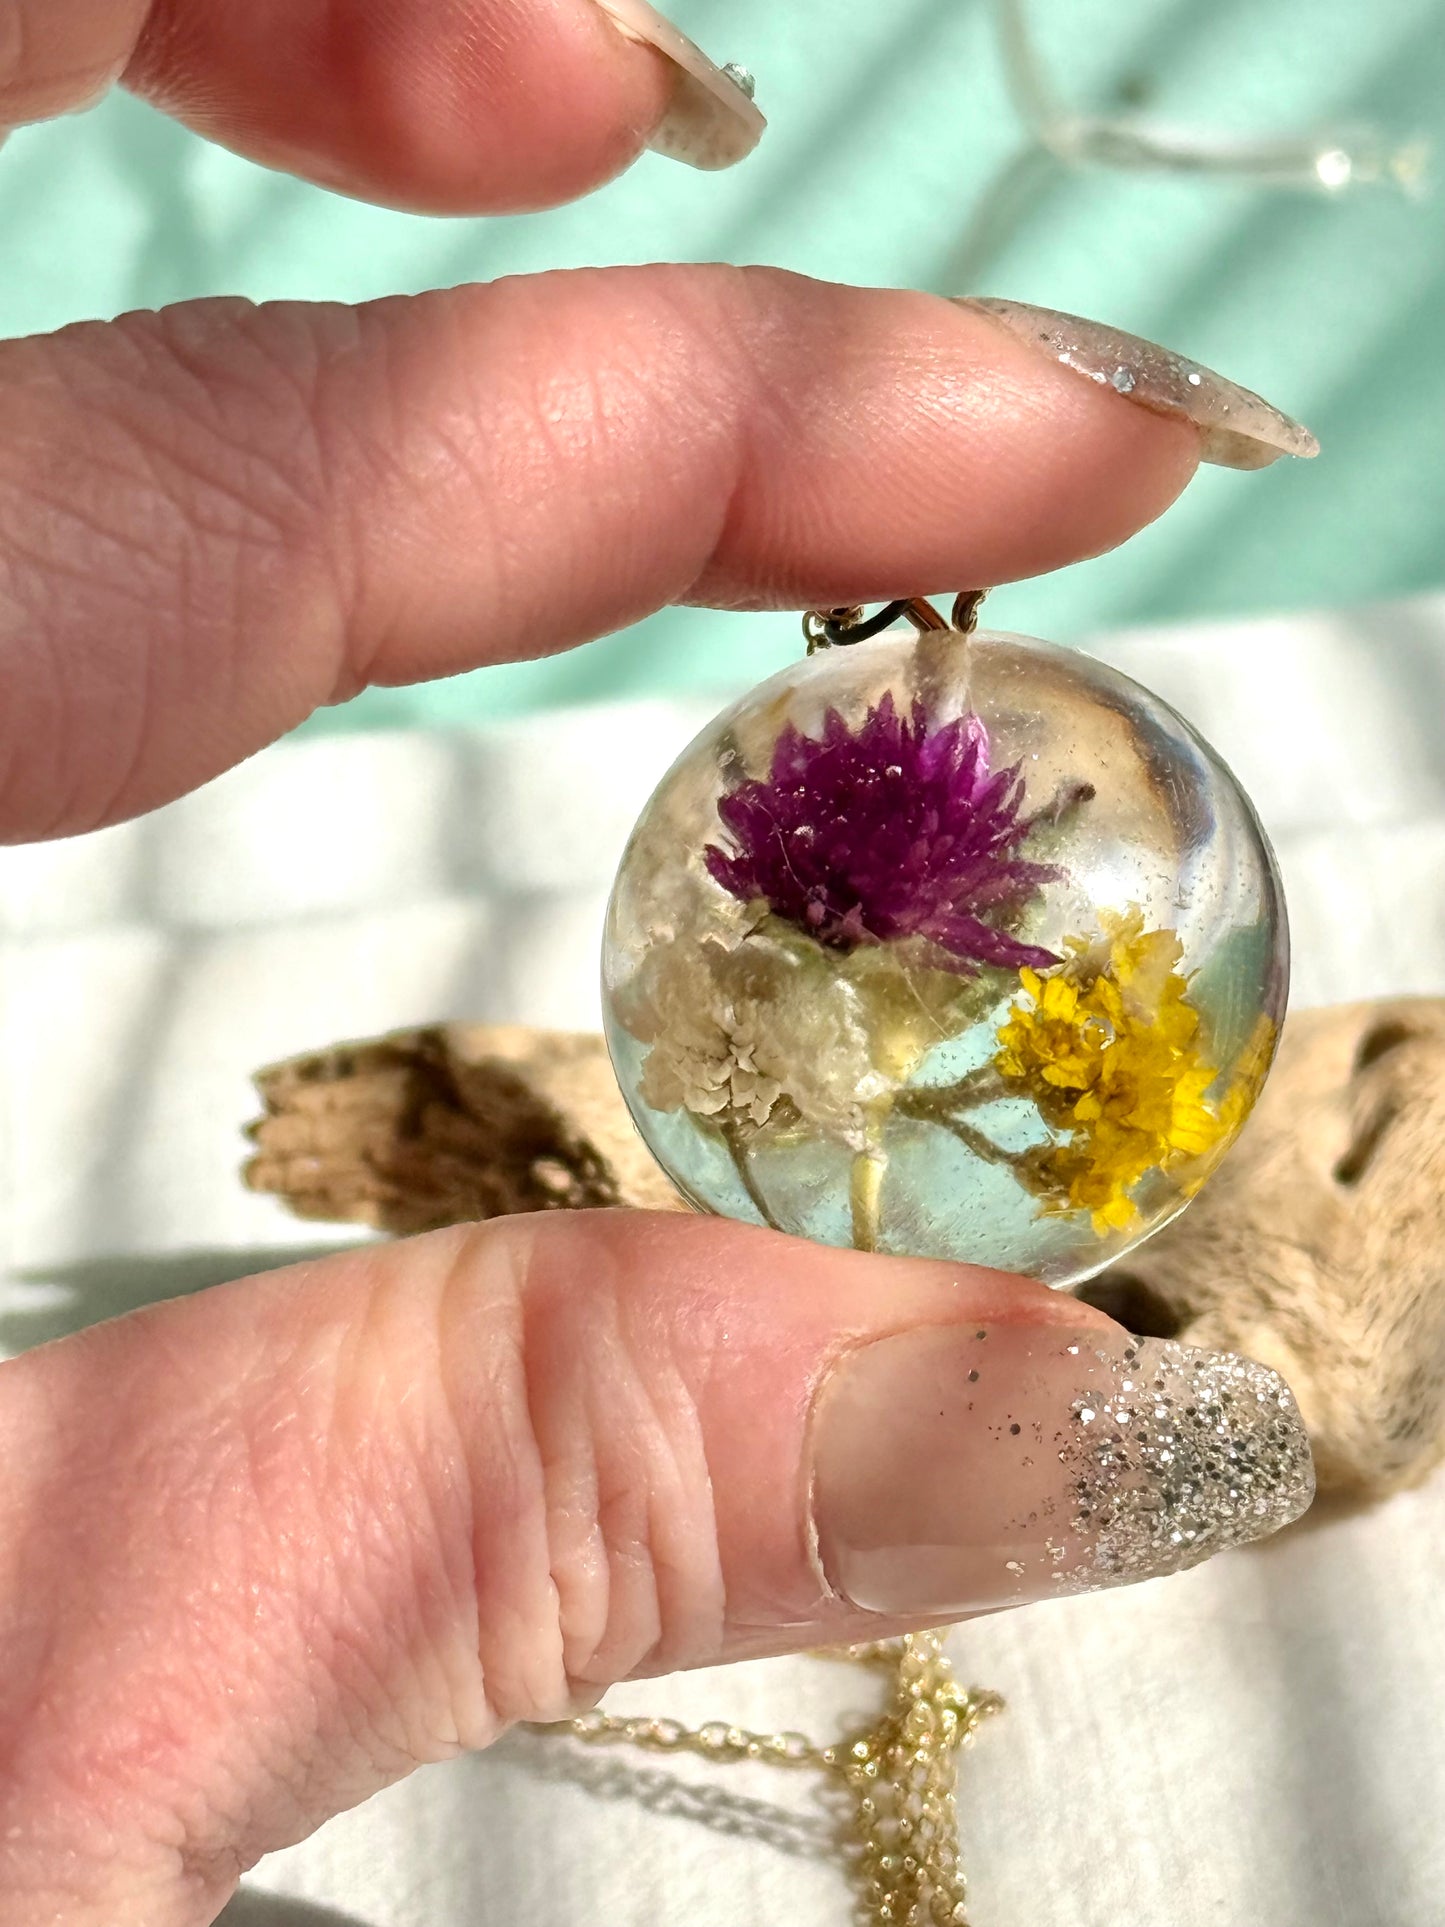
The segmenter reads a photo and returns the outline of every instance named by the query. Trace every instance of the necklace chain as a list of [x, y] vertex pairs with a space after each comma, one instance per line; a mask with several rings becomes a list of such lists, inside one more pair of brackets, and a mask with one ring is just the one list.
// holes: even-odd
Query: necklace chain
[[717, 1719], [693, 1729], [672, 1718], [618, 1716], [596, 1709], [549, 1729], [593, 1746], [624, 1746], [662, 1753], [691, 1753], [720, 1764], [748, 1761], [823, 1771], [850, 1795], [849, 1823], [841, 1846], [859, 1895], [859, 1921], [867, 1927], [967, 1927], [965, 1878], [958, 1861], [956, 1796], [958, 1755], [983, 1720], [1002, 1709], [998, 1695], [958, 1684], [940, 1632], [929, 1632], [825, 1654], [891, 1673], [893, 1684], [887, 1708], [877, 1723], [831, 1745], [820, 1745], [799, 1732], [756, 1733]]

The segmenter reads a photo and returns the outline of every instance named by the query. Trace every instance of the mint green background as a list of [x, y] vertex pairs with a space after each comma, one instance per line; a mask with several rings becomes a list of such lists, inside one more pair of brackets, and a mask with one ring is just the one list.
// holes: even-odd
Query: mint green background
[[[1338, 197], [1205, 179], [1066, 169], [1035, 149], [1008, 96], [993, 15], [983, 0], [677, 0], [673, 15], [716, 56], [752, 66], [771, 128], [759, 152], [733, 173], [708, 177], [650, 157], [585, 204], [525, 218], [446, 222], [368, 209], [236, 160], [120, 95], [83, 117], [17, 134], [0, 155], [0, 335], [213, 293], [350, 300], [562, 265], [671, 259], [763, 261], [842, 280], [1000, 293], [1095, 314], [1162, 340], [1263, 391], [1317, 429], [1324, 455], [1250, 477], [1206, 470], [1166, 518], [1115, 555], [998, 595], [995, 621], [1065, 640], [1114, 623], [1325, 604], [1408, 592], [1445, 581], [1445, 212], [1438, 184], [1445, 141], [1445, 10], [1433, 0], [1039, 0], [1030, 13], [1055, 83], [1072, 106], [1094, 113], [1130, 103], [1151, 123], [1264, 136], [1368, 124], [1395, 144], [1423, 135], [1435, 149], [1428, 191], [1413, 200], [1389, 188], [1358, 188]], [[427, 719], [451, 722], [603, 696], [733, 686], [797, 653], [797, 619], [672, 611], [564, 659], [485, 671], [417, 691], [374, 691], [306, 726], [331, 729]]]

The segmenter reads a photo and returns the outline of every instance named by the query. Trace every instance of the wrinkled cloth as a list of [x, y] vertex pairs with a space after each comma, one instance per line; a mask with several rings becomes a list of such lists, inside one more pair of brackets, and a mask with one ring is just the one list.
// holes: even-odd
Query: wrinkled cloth
[[[299, 1224], [237, 1182], [253, 1067], [340, 1038], [448, 1016], [594, 1028], [599, 921], [621, 844], [649, 790], [713, 705], [660, 700], [561, 711], [454, 734], [386, 733], [286, 742], [152, 818], [71, 842], [0, 853], [6, 1030], [0, 1342], [8, 1352], [157, 1297], [355, 1239], [354, 1230]], [[1356, 1517], [1318, 1516], [1280, 1540], [1164, 1582], [989, 1618], [952, 1636], [959, 1672], [1008, 1700], [963, 1763], [959, 1804], [974, 1927], [1423, 1927], [1445, 1921], [1445, 1735], [1435, 1709], [1444, 1674], [1445, 1477], [1423, 1488]], [[257, 1867], [225, 1918], [232, 1927], [617, 1927], [844, 1926], [851, 1899], [810, 1775], [579, 1749], [518, 1734], [487, 1755], [429, 1769]], [[1445, 597], [1345, 613], [1128, 633], [1096, 650], [1167, 697], [1210, 738], [1252, 793], [1283, 864], [1295, 935], [1295, 1004], [1445, 989]], [[798, 1658], [617, 1690], [610, 1706], [826, 1734], [877, 1704], [872, 1677], [825, 1661]]]

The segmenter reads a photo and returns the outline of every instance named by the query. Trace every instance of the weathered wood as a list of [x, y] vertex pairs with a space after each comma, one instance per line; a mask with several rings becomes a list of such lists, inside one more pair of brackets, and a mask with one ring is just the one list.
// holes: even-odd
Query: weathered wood
[[637, 1135], [620, 1096], [600, 1037], [456, 1023], [336, 1046], [262, 1070], [255, 1080], [266, 1114], [248, 1129], [256, 1148], [244, 1172], [252, 1189], [277, 1193], [301, 1217], [360, 1223], [401, 1235], [515, 1212], [590, 1207], [686, 1208]]

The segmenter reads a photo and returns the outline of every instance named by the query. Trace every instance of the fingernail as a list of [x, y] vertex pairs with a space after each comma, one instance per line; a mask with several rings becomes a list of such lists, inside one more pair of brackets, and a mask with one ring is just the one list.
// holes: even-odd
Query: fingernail
[[984, 1329], [933, 1328], [885, 1338], [844, 1356], [820, 1389], [813, 1418], [813, 1516], [819, 1558], [832, 1588], [859, 1609], [900, 1616], [965, 1614], [1127, 1583], [1181, 1570], [1229, 1547], [1264, 1537], [1300, 1516], [1314, 1495], [1310, 1447], [1292, 1395], [1275, 1372], [1244, 1358], [1120, 1335], [1036, 1326], [997, 1325]]
[[966, 297], [956, 303], [989, 316], [1058, 363], [1156, 413], [1184, 417], [1201, 431], [1203, 461], [1237, 469], [1261, 469], [1285, 454], [1308, 458], [1318, 454], [1319, 444], [1309, 431], [1258, 395], [1164, 347], [1101, 323], [1058, 311], [1002, 299]]
[[598, 0], [598, 4], [627, 38], [655, 47], [673, 64], [675, 79], [669, 110], [648, 144], [654, 151], [703, 170], [720, 170], [743, 160], [757, 145], [767, 124], [752, 98], [752, 77], [739, 67], [720, 68], [692, 41], [645, 0]]

